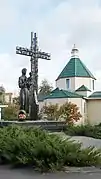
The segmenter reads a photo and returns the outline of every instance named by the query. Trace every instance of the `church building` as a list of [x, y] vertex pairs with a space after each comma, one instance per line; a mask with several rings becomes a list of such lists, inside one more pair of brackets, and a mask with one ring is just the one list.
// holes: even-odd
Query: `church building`
[[82, 116], [81, 121], [80, 119], [79, 124], [88, 124], [86, 123], [92, 124], [92, 125], [101, 123], [101, 91], [95, 91], [95, 81], [96, 79], [90, 71], [84, 64], [79, 57], [79, 50], [74, 46], [71, 52], [71, 57], [69, 61], [64, 68], [57, 78], [56, 81], [56, 89], [53, 90], [49, 95], [44, 98], [39, 100], [39, 109], [41, 109], [43, 105], [53, 104], [59, 103], [57, 104], [61, 105], [64, 104], [66, 102], [70, 102], [76, 104], [79, 108], [79, 110]]

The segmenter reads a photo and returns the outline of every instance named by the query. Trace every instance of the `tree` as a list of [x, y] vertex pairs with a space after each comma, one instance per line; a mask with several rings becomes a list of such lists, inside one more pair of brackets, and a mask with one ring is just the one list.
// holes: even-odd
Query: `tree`
[[50, 93], [53, 89], [52, 85], [50, 85], [48, 81], [45, 79], [41, 82], [41, 85], [39, 87], [39, 94], [40, 96], [44, 96], [50, 94]]
[[60, 117], [64, 119], [66, 122], [66, 123], [71, 124], [71, 125], [80, 120], [81, 116], [82, 117], [79, 111], [79, 109], [77, 105], [70, 102], [69, 103], [67, 102], [61, 106], [60, 107], [59, 111], [60, 113]]
[[65, 103], [64, 104], [60, 106], [58, 104], [52, 105], [54, 104], [45, 105], [43, 106], [40, 112], [41, 112], [41, 115], [46, 115], [47, 117], [47, 119], [58, 120], [65, 120], [66, 122], [67, 123], [72, 125], [79, 120], [80, 120], [81, 116], [82, 117], [79, 111], [79, 109], [76, 104], [74, 104], [70, 102], [69, 103], [67, 102]]
[[2, 86], [0, 86], [0, 104], [4, 104], [5, 102], [5, 88]]
[[0, 92], [5, 93], [5, 88], [2, 86], [0, 86]]
[[2, 111], [2, 118], [5, 120], [13, 120], [18, 118], [18, 114], [19, 106], [17, 105], [10, 105], [6, 108], [3, 108]]
[[19, 105], [20, 103], [20, 96], [16, 97], [14, 97], [13, 100], [13, 102], [15, 105]]
[[48, 119], [49, 120], [56, 120], [57, 121], [59, 117], [59, 108], [58, 104], [53, 105], [51, 104], [47, 105], [49, 106], [45, 105], [44, 105], [40, 112], [41, 116], [46, 115], [46, 116]]

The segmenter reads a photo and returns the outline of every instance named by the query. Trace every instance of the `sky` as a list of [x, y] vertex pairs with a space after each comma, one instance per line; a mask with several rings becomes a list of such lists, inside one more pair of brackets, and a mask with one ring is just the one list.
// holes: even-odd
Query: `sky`
[[31, 31], [36, 32], [38, 37], [39, 48], [43, 51], [51, 53], [51, 61], [39, 59], [39, 84], [45, 77], [55, 88], [55, 80], [61, 71], [70, 59], [71, 52], [74, 42], [79, 50], [79, 54], [80, 58], [95, 76], [97, 78], [95, 86], [97, 90], [101, 90], [101, 0], [36, 0], [0, 0], [0, 85], [3, 85], [6, 89], [7, 92], [18, 92], [18, 78], [21, 74], [21, 68], [27, 68], [27, 77], [30, 70], [30, 57], [21, 56], [16, 54], [16, 46], [30, 47]]

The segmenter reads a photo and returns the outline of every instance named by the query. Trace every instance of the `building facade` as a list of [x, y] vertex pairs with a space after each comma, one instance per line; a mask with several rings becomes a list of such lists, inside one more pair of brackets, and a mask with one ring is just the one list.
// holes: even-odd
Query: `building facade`
[[39, 109], [41, 109], [43, 105], [53, 104], [59, 103], [57, 104], [61, 105], [66, 102], [71, 102], [77, 105], [82, 116], [81, 121], [80, 119], [79, 124], [84, 124], [88, 123], [93, 124], [97, 124], [101, 122], [101, 114], [100, 110], [101, 104], [101, 92], [95, 92], [95, 81], [96, 79], [90, 71], [84, 64], [79, 57], [79, 51], [76, 47], [75, 44], [71, 52], [71, 57], [69, 61], [64, 68], [57, 78], [56, 81], [56, 89], [51, 92], [49, 96], [42, 98], [44, 99], [39, 100]]

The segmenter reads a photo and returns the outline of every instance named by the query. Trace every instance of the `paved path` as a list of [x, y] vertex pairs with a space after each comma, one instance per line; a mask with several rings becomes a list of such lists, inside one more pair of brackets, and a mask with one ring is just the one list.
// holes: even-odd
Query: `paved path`
[[44, 174], [37, 173], [32, 170], [16, 169], [11, 169], [7, 167], [3, 166], [0, 166], [0, 179], [82, 179], [80, 178], [84, 179], [88, 179], [86, 178], [93, 179], [101, 179], [101, 173], [99, 172], [81, 173], [70, 173], [60, 172], [56, 173]]
[[59, 135], [64, 139], [66, 138], [70, 138], [70, 140], [75, 140], [73, 141], [82, 143], [83, 148], [88, 148], [86, 147], [92, 146], [93, 148], [93, 146], [99, 149], [100, 147], [101, 149], [101, 140], [100, 139], [96, 139], [89, 137], [79, 136], [75, 136], [71, 137], [66, 135], [63, 133], [55, 133]]
[[101, 149], [101, 140], [100, 139], [96, 139], [88, 137], [80, 136], [75, 136], [70, 139], [72, 140], [76, 140], [74, 141], [82, 143], [83, 147], [86, 148], [90, 146], [92, 146], [93, 148], [93, 146], [99, 149], [100, 147]]

